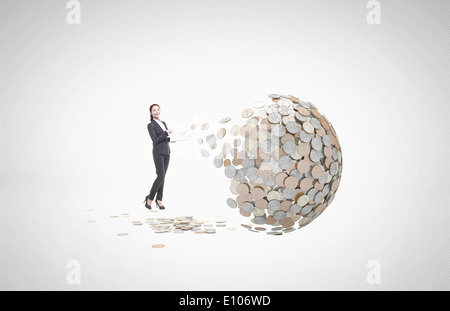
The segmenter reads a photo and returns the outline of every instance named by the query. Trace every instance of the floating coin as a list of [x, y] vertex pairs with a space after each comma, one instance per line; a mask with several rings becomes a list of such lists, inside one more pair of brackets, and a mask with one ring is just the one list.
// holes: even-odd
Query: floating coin
[[220, 139], [224, 138], [224, 137], [226, 134], [226, 129], [224, 128], [220, 128], [222, 129], [219, 129], [217, 133], [217, 137]]
[[230, 198], [228, 198], [227, 201], [227, 205], [231, 208], [236, 208], [237, 206], [237, 205], [236, 201]]
[[250, 118], [253, 114], [254, 113], [253, 109], [247, 109], [242, 112], [242, 117], [245, 118]]
[[274, 99], [279, 99], [280, 97], [280, 95], [276, 94], [269, 94], [268, 97]]
[[265, 102], [261, 101], [258, 101], [254, 103], [253, 106], [256, 109], [261, 109], [265, 107]]
[[229, 117], [225, 118], [224, 118], [219, 121], [220, 124], [223, 124], [228, 122], [231, 121], [231, 118], [227, 118]]
[[226, 166], [225, 169], [225, 176], [229, 178], [233, 178], [236, 174], [236, 170], [231, 164], [230, 166]]
[[190, 127], [192, 131], [193, 130], [196, 128], [196, 124], [192, 124]]
[[128, 233], [118, 233], [117, 236], [128, 236]]
[[223, 158], [220, 156], [216, 156], [214, 159], [214, 165], [217, 169], [218, 168], [222, 167], [223, 163]]
[[209, 157], [209, 152], [207, 150], [203, 149], [201, 151], [202, 156], [206, 158], [207, 157]]
[[202, 125], [202, 130], [207, 130], [209, 128], [209, 124], [205, 123], [203, 124]]
[[213, 134], [209, 134], [206, 138], [206, 142], [210, 145], [212, 145], [216, 143], [216, 136]]

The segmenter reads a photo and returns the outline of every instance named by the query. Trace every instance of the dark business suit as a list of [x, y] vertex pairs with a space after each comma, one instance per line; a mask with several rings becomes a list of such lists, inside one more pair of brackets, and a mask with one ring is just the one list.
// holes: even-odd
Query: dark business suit
[[[170, 147], [169, 145], [170, 139], [167, 132], [161, 128], [159, 124], [153, 119], [148, 125], [148, 131], [151, 138], [153, 142], [153, 157], [155, 165], [157, 176], [150, 191], [149, 198], [152, 202], [157, 193], [157, 200], [162, 200], [163, 196], [164, 182], [170, 159]], [[166, 130], [168, 129], [166, 124], [164, 121], [160, 121], [164, 124]]]

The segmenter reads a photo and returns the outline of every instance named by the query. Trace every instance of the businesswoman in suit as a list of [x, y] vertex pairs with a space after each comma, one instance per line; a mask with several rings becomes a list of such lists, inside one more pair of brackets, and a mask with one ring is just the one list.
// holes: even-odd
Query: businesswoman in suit
[[168, 167], [170, 159], [170, 149], [169, 145], [170, 139], [170, 134], [174, 132], [167, 127], [166, 123], [160, 120], [160, 107], [157, 103], [150, 106], [150, 115], [151, 121], [147, 126], [149, 134], [153, 143], [153, 157], [157, 175], [149, 194], [144, 200], [146, 208], [151, 209], [151, 205], [156, 194], [156, 204], [160, 210], [166, 209], [165, 208], [162, 202], [165, 177]]

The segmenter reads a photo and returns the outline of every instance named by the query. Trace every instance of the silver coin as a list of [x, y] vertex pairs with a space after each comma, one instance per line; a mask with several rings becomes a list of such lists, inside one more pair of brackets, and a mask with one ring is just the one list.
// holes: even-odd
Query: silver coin
[[331, 147], [331, 139], [326, 133], [322, 138], [322, 140], [325, 146], [326, 145], [327, 147]]
[[315, 108], [313, 109], [318, 110], [317, 107], [310, 102], [308, 102], [308, 105], [310, 105], [310, 107]]
[[260, 109], [264, 108], [266, 104], [264, 104], [266, 103], [262, 101], [258, 101], [254, 103], [253, 106], [256, 109]]
[[247, 169], [245, 174], [247, 178], [251, 181], [253, 181], [259, 178], [258, 171], [259, 170], [255, 167], [251, 167]]
[[[245, 182], [247, 181], [245, 175], [244, 171], [242, 169], [238, 169], [237, 171], [236, 169], [236, 175], [235, 173], [234, 179], [239, 182]], [[231, 166], [230, 164], [229, 166]]]
[[334, 147], [333, 146], [332, 152], [332, 156], [333, 160], [337, 161], [338, 159], [338, 152], [336, 148]]
[[258, 216], [254, 218], [254, 220], [255, 224], [262, 225], [266, 224], [266, 217], [262, 216]]
[[292, 227], [288, 228], [281, 230], [285, 233], [289, 233], [295, 231], [296, 229]]
[[268, 210], [276, 212], [274, 211], [276, 211], [280, 210], [281, 206], [281, 203], [277, 200], [271, 200], [268, 204]]
[[315, 196], [318, 192], [318, 190], [314, 188], [310, 189], [307, 193], [307, 197], [308, 196], [310, 201], [313, 201], [315, 197]]
[[[217, 222], [216, 227], [226, 227], [226, 224], [224, 223], [218, 223]], [[246, 203], [248, 203], [247, 201]]]
[[118, 233], [117, 236], [127, 236], [130, 234], [126, 233]]
[[315, 214], [313, 210], [312, 210], [305, 216], [311, 218], [315, 215]]
[[309, 104], [305, 102], [300, 100], [299, 103], [299, 104], [305, 108], [310, 109], [310, 105]]
[[273, 152], [272, 144], [271, 141], [267, 140], [261, 143], [260, 148], [261, 152], [265, 154], [269, 154]]
[[274, 231], [280, 231], [284, 228], [282, 227], [275, 227], [270, 230]]
[[281, 106], [280, 108], [279, 106], [279, 110], [278, 108], [280, 114], [284, 116], [290, 115], [290, 114], [292, 111], [291, 107], [287, 106]]
[[292, 141], [286, 141], [283, 145], [283, 147], [282, 147], [284, 151], [285, 152], [290, 155], [296, 152], [297, 150], [297, 145]]
[[293, 169], [289, 174], [289, 176], [294, 176], [299, 180], [300, 180], [305, 176], [296, 169]]
[[280, 95], [276, 94], [269, 94], [268, 97], [274, 99], [279, 99], [280, 97]]
[[294, 134], [298, 133], [300, 130], [300, 125], [298, 123], [291, 121], [286, 124], [286, 129], [289, 133]]
[[295, 214], [299, 213], [302, 209], [302, 207], [298, 206], [300, 205], [294, 204], [290, 207], [290, 212], [295, 215]]
[[311, 145], [313, 149], [318, 150], [322, 150], [323, 146], [322, 140], [320, 136], [317, 135], [316, 137], [311, 140]]
[[325, 194], [322, 192], [318, 192], [315, 197], [314, 199], [315, 203], [319, 204], [320, 203], [324, 200]]
[[203, 139], [201, 138], [200, 137], [197, 141], [199, 145], [203, 144]]
[[228, 122], [231, 121], [231, 118], [227, 117], [228, 118], [224, 118], [219, 121], [220, 124], [223, 124]]
[[310, 135], [311, 134], [309, 134], [303, 130], [301, 131], [299, 136], [301, 141], [305, 143], [309, 143], [312, 139]]
[[320, 156], [320, 152], [319, 154], [318, 150], [311, 150], [309, 157], [310, 157], [311, 161], [316, 162], [316, 163], [320, 162], [321, 157]]
[[223, 163], [223, 158], [220, 156], [216, 156], [214, 159], [214, 165], [217, 169], [218, 168], [222, 167]]
[[249, 202], [246, 202], [242, 203], [242, 210], [246, 211], [247, 212], [253, 212], [255, 209], [255, 207], [253, 203]]
[[278, 164], [278, 165], [281, 169], [285, 170], [289, 169], [292, 165], [292, 159], [288, 156], [282, 156], [279, 161]]
[[328, 207], [332, 202], [334, 199], [335, 195], [332, 193], [331, 192], [327, 202], [328, 204], [327, 203]]
[[210, 145], [214, 145], [215, 144], [217, 140], [215, 135], [213, 134], [209, 134], [206, 138], [206, 142]]
[[283, 197], [288, 200], [292, 200], [294, 197], [296, 193], [295, 189], [292, 189], [284, 188], [282, 192]]
[[255, 160], [250, 158], [244, 158], [246, 159], [242, 159], [242, 164], [243, 168], [247, 168], [254, 167], [255, 165]]
[[277, 220], [279, 221], [285, 219], [286, 217], [286, 213], [283, 211], [276, 211], [275, 213], [274, 211], [273, 217]]
[[335, 175], [336, 175], [338, 170], [338, 166], [336, 162], [333, 162], [330, 167], [330, 171], [329, 169], [330, 174], [334, 176]]
[[325, 196], [328, 195], [329, 191], [330, 193], [330, 185], [328, 184], [324, 186], [322, 190], [322, 194], [323, 192]]
[[321, 124], [319, 120], [316, 118], [312, 117], [310, 121], [311, 125], [316, 129], [320, 129], [321, 128]]
[[312, 205], [306, 205], [306, 206], [302, 208], [301, 215], [304, 216], [308, 215], [310, 213], [314, 206]]
[[206, 158], [207, 157], [209, 157], [209, 152], [207, 150], [203, 149], [201, 151], [202, 156]]
[[286, 133], [286, 128], [280, 124], [275, 124], [272, 128], [271, 133], [276, 137], [283, 137]]
[[264, 182], [267, 186], [272, 188], [276, 186], [275, 177], [275, 175], [274, 177], [273, 175], [268, 178], [263, 180]]
[[276, 236], [282, 235], [282, 232], [274, 231], [271, 231], [267, 232], [267, 235], [278, 235]]
[[298, 112], [296, 112], [295, 116], [297, 120], [299, 120], [301, 122], [305, 122], [309, 119], [308, 118], [302, 115]]
[[280, 123], [282, 118], [280, 114], [275, 112], [270, 114], [269, 114], [268, 118], [269, 122], [273, 124], [277, 124]]
[[265, 159], [264, 159], [262, 163], [267, 166], [272, 170], [274, 170], [276, 167], [278, 163], [277, 162], [273, 157], [269, 157]]
[[227, 205], [231, 208], [236, 208], [237, 206], [237, 205], [236, 201], [231, 198], [228, 198], [226, 202], [227, 202]]
[[231, 165], [229, 165], [225, 167], [225, 176], [229, 178], [231, 178], [235, 177], [236, 173], [236, 169]]
[[321, 176], [320, 176], [318, 180], [321, 185], [322, 183], [322, 185], [326, 183], [328, 179], [328, 174], [327, 172], [323, 172]]

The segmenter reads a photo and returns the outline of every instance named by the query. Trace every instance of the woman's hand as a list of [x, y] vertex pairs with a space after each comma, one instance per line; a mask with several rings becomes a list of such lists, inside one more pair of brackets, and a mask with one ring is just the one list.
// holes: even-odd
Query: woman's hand
[[165, 131], [169, 134], [173, 133], [173, 130], [171, 129], [169, 129]]

